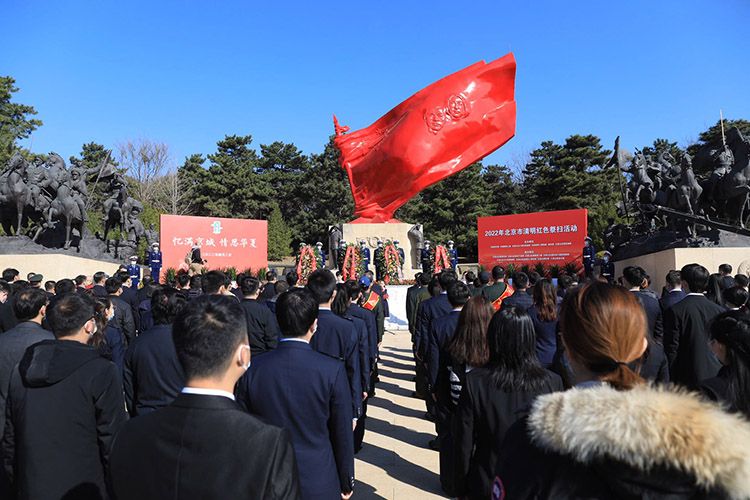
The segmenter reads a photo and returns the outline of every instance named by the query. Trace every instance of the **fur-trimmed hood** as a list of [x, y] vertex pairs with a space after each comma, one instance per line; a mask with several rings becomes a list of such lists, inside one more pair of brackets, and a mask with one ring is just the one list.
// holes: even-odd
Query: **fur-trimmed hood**
[[586, 464], [598, 459], [611, 459], [645, 471], [658, 466], [679, 470], [695, 477], [698, 485], [711, 489], [720, 488], [733, 498], [750, 498], [750, 422], [737, 415], [730, 414], [690, 393], [643, 385], [628, 391], [617, 391], [606, 384], [598, 387], [572, 390], [541, 396], [535, 401], [527, 422], [532, 441], [541, 448], [569, 456], [581, 463]]

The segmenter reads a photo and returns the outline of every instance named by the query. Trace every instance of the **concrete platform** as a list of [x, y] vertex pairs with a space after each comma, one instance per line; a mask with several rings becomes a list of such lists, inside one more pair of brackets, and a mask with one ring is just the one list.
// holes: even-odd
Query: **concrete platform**
[[389, 332], [385, 334], [381, 349], [380, 382], [376, 388], [376, 395], [369, 404], [363, 449], [356, 455], [355, 466], [356, 481], [353, 499], [423, 499], [448, 498], [441, 493], [439, 481], [439, 460], [438, 453], [429, 449], [427, 443], [436, 436], [434, 424], [424, 418], [426, 409], [423, 401], [411, 397], [414, 387], [414, 363], [411, 351], [410, 335], [408, 331]]

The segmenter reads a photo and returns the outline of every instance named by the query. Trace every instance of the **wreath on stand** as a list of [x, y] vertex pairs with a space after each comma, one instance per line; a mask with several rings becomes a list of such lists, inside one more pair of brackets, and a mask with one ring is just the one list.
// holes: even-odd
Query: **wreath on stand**
[[318, 255], [316, 257], [317, 249], [314, 249], [308, 245], [300, 246], [299, 254], [297, 258], [297, 266], [296, 270], [300, 284], [305, 284], [310, 274], [318, 268]]
[[448, 254], [447, 249], [444, 245], [437, 245], [433, 251], [434, 261], [433, 270], [433, 274], [437, 274], [446, 269], [452, 269], [452, 268]]
[[385, 273], [384, 274], [384, 280], [385, 284], [398, 283], [403, 279], [403, 273], [402, 268], [403, 264], [402, 259], [395, 245], [391, 241], [387, 241], [384, 247], [383, 256]]
[[344, 281], [353, 280], [358, 280], [363, 275], [365, 271], [360, 248], [353, 244], [347, 244], [344, 255], [342, 271], [342, 278]]

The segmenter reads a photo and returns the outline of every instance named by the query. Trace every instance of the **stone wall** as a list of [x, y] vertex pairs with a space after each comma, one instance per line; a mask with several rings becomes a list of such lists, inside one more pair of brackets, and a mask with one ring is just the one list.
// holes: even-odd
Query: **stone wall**
[[652, 279], [652, 289], [660, 294], [665, 282], [666, 274], [673, 269], [679, 270], [685, 265], [693, 263], [701, 264], [712, 273], [718, 272], [718, 266], [725, 263], [732, 265], [733, 269], [733, 275], [737, 273], [741, 263], [746, 260], [750, 261], [750, 247], [709, 247], [705, 248], [676, 248], [648, 254], [615, 262], [615, 276], [620, 277], [624, 268], [632, 265], [639, 266], [645, 269]]
[[403, 223], [370, 223], [354, 224], [351, 223], [347, 224], [343, 224], [342, 239], [348, 243], [358, 243], [364, 239], [370, 249], [371, 259], [370, 269], [375, 273], [374, 258], [374, 253], [378, 240], [386, 241], [387, 240], [398, 240], [400, 248], [404, 249], [405, 257], [404, 268], [404, 279], [414, 279], [415, 273], [421, 271], [421, 265], [419, 261], [419, 249], [414, 247], [408, 236], [408, 232], [415, 224]]
[[13, 268], [20, 270], [21, 278], [25, 279], [28, 273], [33, 272], [43, 275], [44, 280], [57, 280], [65, 278], [73, 278], [78, 275], [82, 274], [90, 276], [99, 270], [111, 275], [118, 269], [118, 264], [112, 262], [85, 258], [64, 254], [57, 254], [46, 253], [42, 254], [16, 254], [0, 255], [0, 269]]

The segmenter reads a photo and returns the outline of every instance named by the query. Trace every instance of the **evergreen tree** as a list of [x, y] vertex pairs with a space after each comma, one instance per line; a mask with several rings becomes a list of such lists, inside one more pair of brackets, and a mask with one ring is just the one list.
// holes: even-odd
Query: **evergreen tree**
[[620, 194], [617, 167], [604, 168], [612, 152], [602, 148], [599, 137], [591, 135], [574, 135], [567, 138], [564, 145], [557, 145], [550, 141], [543, 142], [539, 148], [531, 153], [531, 159], [524, 170], [524, 192], [528, 195], [532, 211], [543, 211], [588, 208], [589, 234], [597, 245], [601, 247], [603, 234], [608, 224], [608, 218], [616, 218], [616, 207]]
[[348, 222], [353, 219], [354, 204], [346, 171], [338, 164], [338, 151], [333, 144], [332, 136], [321, 154], [312, 154], [305, 170], [295, 177], [293, 196], [296, 200], [290, 211], [284, 215], [292, 229], [294, 246], [302, 241], [313, 243], [318, 241], [327, 242], [328, 226]]
[[268, 261], [278, 261], [291, 254], [292, 234], [291, 230], [285, 222], [278, 204], [273, 203], [270, 215], [268, 219]]
[[[461, 254], [473, 259], [477, 254], [477, 217], [490, 215], [494, 215], [494, 184], [483, 179], [483, 171], [481, 163], [474, 163], [465, 169], [424, 190], [397, 211], [396, 218], [408, 222], [424, 224], [424, 231], [427, 237], [438, 243], [444, 243], [452, 239]], [[493, 168], [493, 172], [497, 174], [498, 170]]]
[[8, 76], [0, 77], [0, 166], [4, 166], [18, 148], [17, 141], [29, 137], [32, 132], [42, 125], [42, 121], [30, 117], [37, 114], [35, 107], [11, 102], [14, 93], [18, 92], [19, 88], [15, 86], [15, 79]]

